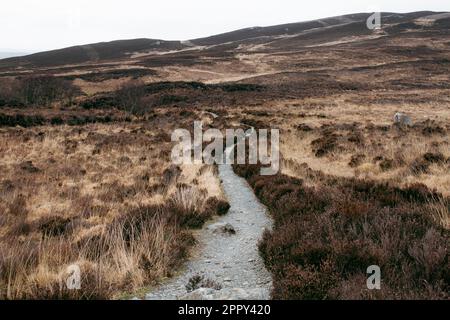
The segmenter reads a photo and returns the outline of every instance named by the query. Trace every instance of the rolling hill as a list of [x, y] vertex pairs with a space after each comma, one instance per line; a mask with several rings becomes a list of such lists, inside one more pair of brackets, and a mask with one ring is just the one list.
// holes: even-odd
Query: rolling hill
[[[88, 63], [101, 63], [119, 59], [128, 59], [142, 55], [146, 57], [154, 53], [168, 53], [173, 56], [179, 50], [179, 56], [182, 61], [192, 59], [186, 52], [198, 54], [215, 52], [215, 54], [247, 45], [254, 45], [263, 44], [273, 48], [297, 48], [321, 45], [338, 42], [344, 38], [366, 36], [374, 33], [366, 27], [365, 21], [372, 14], [366, 13], [358, 13], [303, 22], [264, 27], [255, 27], [243, 29], [188, 41], [168, 41], [152, 39], [141, 39], [123, 40], [76, 46], [62, 49], [38, 53], [22, 57], [17, 57], [0, 60], [0, 66], [3, 70], [19, 67], [31, 68], [35, 67], [39, 68]], [[448, 33], [450, 25], [450, 13], [440, 12], [423, 11], [403, 14], [395, 13], [382, 13], [382, 21], [383, 27], [378, 36], [400, 36], [412, 32], [428, 32]]]

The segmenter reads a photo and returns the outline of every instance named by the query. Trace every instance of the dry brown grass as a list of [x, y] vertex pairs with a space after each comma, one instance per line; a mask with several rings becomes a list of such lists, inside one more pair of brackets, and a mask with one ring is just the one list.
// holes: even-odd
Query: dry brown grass
[[[9, 97], [15, 91], [13, 77], [7, 77], [0, 89], [0, 125], [29, 127], [46, 123], [59, 124], [70, 123], [68, 117], [109, 111], [113, 117], [110, 122], [125, 120], [116, 108], [124, 112], [134, 111], [131, 121], [145, 114], [147, 124], [139, 123], [79, 126], [79, 118], [72, 122], [76, 127], [43, 127], [0, 129], [0, 269], [0, 298], [77, 298], [110, 297], [120, 291], [135, 289], [169, 275], [183, 258], [192, 242], [189, 229], [200, 227], [213, 213], [221, 214], [226, 208], [214, 168], [198, 166], [171, 167], [168, 163], [169, 150], [168, 133], [173, 126], [192, 128], [193, 115], [199, 119], [202, 107], [221, 115], [219, 119], [204, 124], [221, 129], [247, 124], [258, 127], [281, 128], [282, 180], [268, 178], [254, 186], [256, 191], [266, 190], [261, 198], [272, 208], [275, 219], [286, 217], [264, 241], [269, 247], [262, 251], [277, 276], [277, 296], [285, 298], [418, 298], [439, 298], [442, 287], [429, 271], [442, 275], [445, 268], [436, 258], [448, 257], [448, 248], [442, 245], [448, 234], [450, 185], [449, 146], [450, 114], [448, 37], [444, 25], [437, 29], [405, 30], [397, 34], [389, 30], [386, 37], [331, 37], [326, 41], [285, 36], [216, 47], [191, 48], [190, 52], [145, 53], [129, 59], [105, 63], [27, 70], [66, 77], [87, 96], [77, 96], [73, 105], [49, 106], [50, 111], [34, 110]], [[361, 294], [359, 285], [365, 281], [364, 269], [354, 269], [349, 277], [345, 273], [346, 265], [363, 267], [375, 257], [387, 265], [391, 290], [379, 296]], [[98, 76], [86, 81], [71, 76], [97, 71], [137, 67], [151, 68], [156, 74], [143, 76], [137, 72], [132, 78], [145, 85], [145, 92], [136, 96], [136, 91], [116, 90], [128, 86], [129, 75], [108, 80]], [[89, 287], [79, 292], [63, 290], [60, 284], [66, 265], [78, 262]], [[444, 195], [417, 203], [391, 196], [392, 192], [420, 194], [427, 187]], [[415, 124], [412, 128], [392, 127], [392, 119], [397, 110], [409, 114]], [[399, 279], [391, 266], [417, 271], [419, 276]], [[319, 269], [310, 268], [309, 258], [323, 263]], [[287, 254], [280, 259], [268, 260], [285, 248]], [[405, 284], [412, 286], [409, 293], [398, 293]], [[371, 186], [383, 193], [355, 189]], [[374, 239], [381, 237], [383, 241], [369, 241], [366, 233]], [[399, 256], [400, 252], [409, 251], [411, 257]], [[360, 245], [368, 241], [370, 253]], [[336, 287], [336, 277], [346, 278]], [[361, 193], [371, 199], [361, 201]], [[421, 231], [417, 240], [416, 223]], [[412, 184], [417, 190], [407, 189]]]
[[[260, 244], [260, 251], [274, 278], [273, 298], [281, 299], [448, 299], [448, 256], [450, 173], [450, 103], [430, 103], [378, 105], [372, 103], [362, 104], [347, 103], [352, 94], [343, 94], [339, 96], [297, 100], [278, 101], [257, 106], [230, 110], [232, 118], [246, 120], [265, 128], [280, 128], [282, 163], [280, 174], [272, 177], [258, 176], [258, 167], [238, 166], [234, 169], [249, 181], [258, 197], [269, 209], [275, 221], [274, 231], [267, 232]], [[366, 289], [366, 269], [371, 263], [382, 267], [382, 290], [372, 291]], [[414, 124], [411, 128], [393, 126], [392, 119], [396, 111], [406, 112], [412, 117]]]
[[[365, 105], [345, 102], [351, 98], [352, 94], [343, 94], [338, 96], [319, 98], [294, 99], [283, 101], [271, 101], [255, 107], [242, 107], [229, 109], [230, 121], [241, 122], [251, 122], [264, 128], [279, 128], [281, 132], [282, 173], [303, 179], [302, 172], [295, 172], [300, 165], [306, 164], [311, 168], [329, 175], [341, 177], [357, 177], [363, 179], [371, 179], [381, 182], [389, 182], [395, 185], [403, 186], [420, 182], [446, 195], [450, 195], [450, 172], [449, 168], [450, 148], [450, 102], [441, 104], [431, 103], [379, 105], [369, 103]], [[412, 128], [398, 128], [392, 125], [393, 115], [399, 110], [409, 113], [415, 123]], [[428, 154], [437, 155], [443, 160], [424, 159]], [[427, 170], [414, 170], [416, 166], [424, 163]]]
[[[446, 195], [450, 195], [450, 172], [449, 168], [450, 148], [450, 102], [439, 104], [431, 103], [381, 105], [371, 104], [357, 104], [345, 102], [353, 96], [344, 94], [340, 96], [268, 103], [259, 107], [233, 110], [233, 114], [241, 119], [251, 119], [262, 122], [267, 127], [276, 127], [281, 129], [281, 150], [284, 160], [289, 160], [282, 168], [283, 173], [294, 176], [299, 176], [292, 164], [300, 165], [305, 163], [313, 169], [331, 175], [342, 177], [354, 177], [372, 179], [382, 182], [389, 182], [401, 186], [420, 182]], [[399, 110], [408, 113], [414, 122], [413, 128], [398, 128], [392, 125], [393, 115]], [[414, 166], [423, 163], [423, 158], [427, 153], [442, 155], [443, 161], [427, 161], [425, 170], [414, 170]], [[328, 148], [323, 155], [320, 148]]]
[[[66, 298], [77, 299], [110, 298], [127, 291], [132, 291], [171, 275], [187, 255], [189, 247], [194, 243], [189, 228], [200, 226], [208, 218], [219, 211], [218, 205], [223, 198], [215, 168], [204, 166], [187, 166], [180, 168], [170, 166], [170, 126], [148, 123], [118, 123], [106, 125], [66, 126], [0, 129], [0, 165], [2, 172], [0, 183], [0, 298], [6, 299]], [[66, 290], [67, 267], [73, 264], [80, 265], [82, 277], [82, 290]]]

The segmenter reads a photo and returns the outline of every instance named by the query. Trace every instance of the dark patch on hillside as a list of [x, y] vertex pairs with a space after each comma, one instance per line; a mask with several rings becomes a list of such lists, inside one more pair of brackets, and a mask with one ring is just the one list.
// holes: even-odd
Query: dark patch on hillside
[[18, 58], [11, 58], [0, 61], [0, 67], [24, 65], [34, 67], [43, 67], [82, 63], [124, 58], [135, 52], [149, 50], [176, 50], [185, 47], [178, 41], [167, 41], [148, 39], [135, 39], [133, 40], [123, 40], [71, 47], [62, 49], [38, 53]]
[[144, 69], [138, 68], [140, 69], [119, 69], [99, 72], [95, 72], [78, 75], [74, 75], [62, 76], [64, 79], [68, 80], [81, 79], [86, 81], [95, 82], [99, 82], [107, 80], [118, 79], [126, 77], [130, 77], [134, 79], [137, 79], [141, 77], [148, 76], [153, 76], [158, 74], [155, 70], [148, 69]]

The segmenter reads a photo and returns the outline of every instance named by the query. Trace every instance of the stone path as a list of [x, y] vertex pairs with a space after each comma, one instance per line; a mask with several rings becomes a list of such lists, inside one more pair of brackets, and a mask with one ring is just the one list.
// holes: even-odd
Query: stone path
[[[272, 283], [271, 275], [266, 269], [258, 251], [257, 244], [265, 228], [270, 229], [272, 222], [266, 211], [265, 207], [260, 203], [247, 183], [243, 178], [237, 176], [230, 165], [219, 165], [219, 176], [222, 181], [224, 192], [231, 206], [227, 215], [218, 218], [204, 227], [197, 237], [199, 243], [194, 254], [179, 275], [169, 280], [146, 295], [146, 299], [238, 299], [242, 298], [257, 299], [269, 299]], [[222, 290], [216, 292], [209, 290], [201, 290], [188, 295], [185, 286], [193, 275], [201, 275], [222, 285]], [[235, 233], [220, 232], [227, 223], [235, 229]]]

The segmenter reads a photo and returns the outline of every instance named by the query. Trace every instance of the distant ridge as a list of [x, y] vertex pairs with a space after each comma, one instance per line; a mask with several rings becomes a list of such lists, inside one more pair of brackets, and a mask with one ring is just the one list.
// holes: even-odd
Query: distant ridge
[[32, 54], [24, 57], [16, 58], [12, 58], [1, 61], [2, 63], [22, 65], [30, 65], [38, 67], [46, 67], [70, 64], [75, 64], [89, 62], [97, 62], [105, 60], [121, 58], [132, 54], [136, 52], [152, 50], [161, 51], [182, 49], [185, 46], [179, 41], [168, 41], [153, 39], [134, 39], [130, 40], [121, 40], [76, 46], [55, 50], [48, 51]]
[[25, 56], [30, 54], [28, 53], [22, 52], [10, 51], [0, 51], [0, 59], [4, 59], [14, 57]]
[[[218, 46], [233, 43], [237, 46], [241, 43], [263, 41], [267, 39], [287, 38], [292, 37], [292, 41], [288, 39], [280, 41], [280, 45], [293, 46], [305, 46], [320, 42], [333, 41], [341, 37], [363, 35], [373, 32], [366, 28], [365, 22], [372, 13], [357, 13], [302, 22], [263, 27], [252, 27], [188, 41], [169, 41], [154, 39], [142, 39], [122, 40], [84, 45], [37, 53], [21, 57], [16, 57], [0, 60], [0, 67], [4, 69], [20, 67], [49, 67], [65, 65], [88, 63], [100, 63], [115, 59], [126, 59], [137, 53], [145, 53], [157, 51], [161, 52], [174, 51], [199, 46]], [[383, 31], [393, 33], [400, 33], [409, 28], [416, 26], [415, 21], [419, 19], [432, 19], [439, 20], [441, 29], [450, 27], [450, 14], [446, 12], [421, 11], [409, 13], [382, 13], [382, 24], [389, 26]]]

